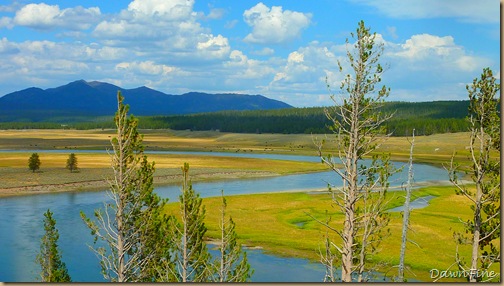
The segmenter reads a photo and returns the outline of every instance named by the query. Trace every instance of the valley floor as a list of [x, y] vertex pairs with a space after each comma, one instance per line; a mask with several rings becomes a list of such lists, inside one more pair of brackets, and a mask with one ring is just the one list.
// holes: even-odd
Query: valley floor
[[[49, 192], [102, 190], [107, 187], [106, 178], [111, 177], [110, 158], [105, 152], [79, 151], [75, 150], [105, 150], [110, 147], [110, 138], [114, 136], [114, 130], [0, 130], [0, 196], [13, 196]], [[241, 243], [258, 246], [278, 255], [302, 257], [318, 261], [316, 249], [320, 248], [324, 229], [308, 218], [307, 213], [322, 218], [326, 210], [332, 210], [330, 198], [322, 192], [302, 192], [232, 196], [228, 198], [229, 213], [235, 220]], [[447, 182], [440, 182], [433, 186], [429, 186], [416, 190], [416, 196], [429, 195], [437, 196], [425, 209], [414, 211], [412, 215], [412, 238], [420, 247], [408, 246], [407, 263], [418, 280], [429, 281], [429, 269], [447, 269], [453, 261], [455, 252], [453, 231], [463, 229], [459, 219], [468, 219], [470, 210], [464, 198], [455, 194], [451, 186], [440, 187]], [[161, 130], [141, 130], [147, 150], [193, 151], [309, 155], [317, 156], [314, 140], [325, 138], [325, 135], [244, 134]], [[180, 167], [187, 161], [191, 167], [191, 176], [194, 181], [259, 177], [323, 171], [327, 168], [320, 163], [280, 160], [173, 154], [148, 154], [149, 161], [156, 162], [155, 185], [179, 184], [181, 177]], [[452, 155], [457, 151], [457, 161], [466, 162], [468, 153], [466, 146], [469, 138], [468, 132], [415, 137], [414, 161], [440, 166], [448, 163]], [[401, 213], [393, 213], [391, 220], [391, 237], [387, 238], [373, 261], [387, 262], [389, 266], [379, 270], [384, 272], [393, 271], [398, 259], [401, 218]], [[404, 137], [392, 137], [383, 143], [379, 150], [391, 154], [392, 159], [406, 161], [409, 155], [409, 140]], [[207, 198], [203, 200], [208, 212], [207, 218], [210, 237], [216, 236], [220, 198]], [[28, 170], [28, 159], [32, 152], [38, 152], [42, 163], [40, 171], [33, 173]], [[70, 152], [76, 152], [80, 171], [72, 173], [65, 169], [66, 160]], [[404, 199], [400, 192], [395, 192], [390, 208], [400, 205]], [[327, 152], [335, 154], [334, 145], [328, 136]], [[468, 249], [462, 248], [460, 253], [467, 255]], [[171, 204], [168, 210], [176, 208], [176, 204]], [[336, 214], [333, 222], [338, 223], [339, 219]]]

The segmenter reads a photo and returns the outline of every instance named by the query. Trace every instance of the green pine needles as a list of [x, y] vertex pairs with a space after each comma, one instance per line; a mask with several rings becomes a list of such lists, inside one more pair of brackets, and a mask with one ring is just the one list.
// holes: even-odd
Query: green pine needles
[[56, 222], [53, 217], [53, 213], [48, 209], [46, 213], [44, 213], [44, 227], [45, 233], [41, 240], [40, 251], [36, 259], [41, 267], [40, 275], [42, 282], [71, 282], [71, 279], [69, 275], [65, 264], [62, 259], [58, 246], [59, 233], [56, 227]]

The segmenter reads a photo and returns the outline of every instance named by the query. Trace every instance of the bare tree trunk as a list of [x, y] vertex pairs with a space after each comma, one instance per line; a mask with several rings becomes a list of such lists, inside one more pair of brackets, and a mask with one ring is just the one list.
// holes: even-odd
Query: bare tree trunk
[[[495, 97], [500, 88], [500, 84], [496, 83], [496, 79], [489, 68], [485, 68], [480, 79], [476, 78], [471, 86], [466, 86], [470, 98], [469, 115], [469, 121], [471, 125], [470, 146], [470, 156], [471, 164], [469, 168], [475, 187], [475, 192], [467, 188], [458, 178], [458, 170], [459, 164], [454, 163], [453, 155], [448, 169], [450, 180], [456, 188], [455, 192], [466, 197], [470, 202], [473, 213], [473, 219], [464, 223], [466, 232], [470, 237], [456, 232], [457, 244], [456, 262], [460, 269], [469, 273], [469, 282], [475, 282], [484, 281], [481, 275], [487, 271], [492, 264], [496, 262], [500, 263], [500, 248], [494, 246], [493, 241], [500, 239], [501, 224], [500, 219], [500, 161], [490, 156], [492, 151], [500, 151], [500, 121], [498, 109], [499, 99]], [[459, 258], [458, 244], [471, 244], [471, 256], [468, 270], [465, 262]], [[486, 277], [489, 281], [493, 277]]]
[[399, 282], [403, 282], [404, 280], [405, 256], [407, 240], [407, 234], [409, 226], [410, 206], [411, 195], [413, 179], [413, 153], [415, 138], [415, 129], [413, 129], [412, 136], [410, 151], [408, 174], [408, 178], [406, 186], [406, 194], [403, 212], [402, 237], [401, 238], [400, 259], [398, 269], [398, 278]]
[[[342, 247], [337, 247], [329, 241], [326, 245], [333, 245], [341, 255], [341, 282], [352, 282], [353, 273], [358, 273], [358, 280], [365, 280], [364, 275], [370, 244], [376, 246], [374, 239], [382, 240], [379, 234], [382, 229], [389, 221], [382, 216], [384, 199], [387, 186], [383, 187], [377, 198], [368, 197], [373, 188], [382, 183], [382, 178], [388, 179], [390, 169], [374, 165], [368, 169], [360, 165], [364, 157], [370, 155], [377, 147], [381, 124], [393, 115], [383, 115], [377, 110], [382, 104], [389, 91], [385, 86], [378, 90], [374, 87], [381, 81], [382, 67], [378, 62], [383, 50], [383, 45], [375, 43], [376, 34], [371, 34], [370, 29], [365, 27], [364, 22], [360, 21], [356, 34], [352, 34], [356, 41], [352, 50], [347, 50], [348, 63], [354, 74], [347, 74], [341, 84], [342, 93], [347, 93], [348, 97], [341, 97], [341, 105], [325, 109], [325, 115], [333, 124], [332, 129], [337, 136], [338, 152], [343, 168], [333, 160], [331, 155], [326, 156], [322, 154], [322, 143], [316, 142], [321, 160], [342, 178], [343, 186], [336, 191], [332, 191], [333, 203], [339, 207], [344, 216], [343, 229], [340, 231], [319, 220], [342, 239]], [[356, 205], [365, 198], [369, 199], [366, 211], [361, 212]], [[333, 261], [331, 253], [328, 257], [321, 257], [326, 263], [327, 268]], [[326, 279], [334, 282], [334, 276]], [[331, 94], [331, 98], [336, 104], [336, 99]], [[378, 226], [371, 225], [379, 220]], [[342, 67], [339, 62], [341, 72]], [[327, 272], [331, 275], [332, 271]]]

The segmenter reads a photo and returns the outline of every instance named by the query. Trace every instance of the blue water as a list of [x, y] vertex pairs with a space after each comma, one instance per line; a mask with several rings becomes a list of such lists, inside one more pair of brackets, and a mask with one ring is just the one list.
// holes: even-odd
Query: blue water
[[[417, 209], [426, 208], [424, 207], [428, 206], [430, 200], [436, 197], [431, 195], [428, 196], [420, 197], [410, 202], [409, 210]], [[400, 212], [404, 211], [404, 206], [401, 206], [387, 210], [390, 212]]]
[[[43, 234], [42, 215], [49, 208], [54, 214], [60, 234], [59, 242], [64, 261], [74, 281], [87, 282], [103, 282], [98, 260], [88, 246], [92, 244], [92, 237], [78, 214], [82, 211], [92, 218], [94, 209], [103, 208], [103, 202], [109, 199], [104, 191], [97, 192], [73, 192], [54, 194], [44, 194], [0, 199], [0, 243], [0, 281], [9, 282], [26, 282], [37, 281], [39, 269], [34, 259], [39, 250], [40, 240]], [[325, 189], [328, 183], [336, 186], [341, 185], [340, 179], [331, 172], [317, 173], [249, 179], [194, 183], [193, 187], [203, 197], [220, 196], [223, 189], [226, 196], [239, 194], [273, 192], [308, 189]], [[319, 282], [323, 279], [324, 269], [317, 263], [311, 263], [305, 259], [281, 258], [253, 250], [250, 261], [252, 268], [257, 269], [251, 281], [258, 282], [294, 281], [301, 282]], [[447, 176], [444, 170], [432, 166], [417, 164], [414, 169], [416, 182], [447, 180]], [[175, 185], [156, 188], [156, 192], [161, 196], [176, 202], [181, 188]], [[260, 157], [280, 159], [319, 161], [319, 157], [307, 156], [240, 154], [249, 157]], [[406, 171], [393, 176], [391, 185], [399, 185], [406, 180]], [[237, 154], [221, 153], [229, 156]], [[394, 163], [399, 167], [402, 163]], [[218, 154], [209, 152], [212, 156]]]

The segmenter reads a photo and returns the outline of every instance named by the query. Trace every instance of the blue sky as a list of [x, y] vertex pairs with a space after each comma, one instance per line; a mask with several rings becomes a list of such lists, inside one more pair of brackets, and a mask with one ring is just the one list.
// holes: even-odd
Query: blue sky
[[339, 72], [337, 62], [345, 63], [345, 41], [356, 28], [359, 21], [364, 20], [385, 47], [381, 62], [389, 67], [383, 75], [383, 83], [392, 89], [388, 101], [466, 100], [468, 96], [464, 86], [480, 75], [483, 67], [490, 67], [500, 78], [500, 25], [499, 0], [300, 0], [296, 1], [162, 0], [85, 0], [47, 0], [43, 2], [17, 0], [0, 2], [0, 96], [15, 91], [34, 86], [45, 88], [56, 87], [78, 79], [105, 81], [126, 88], [146, 86], [171, 94], [180, 94], [190, 91], [260, 94], [286, 102], [297, 107], [332, 105], [325, 82], [326, 77], [335, 93], [346, 71]]

